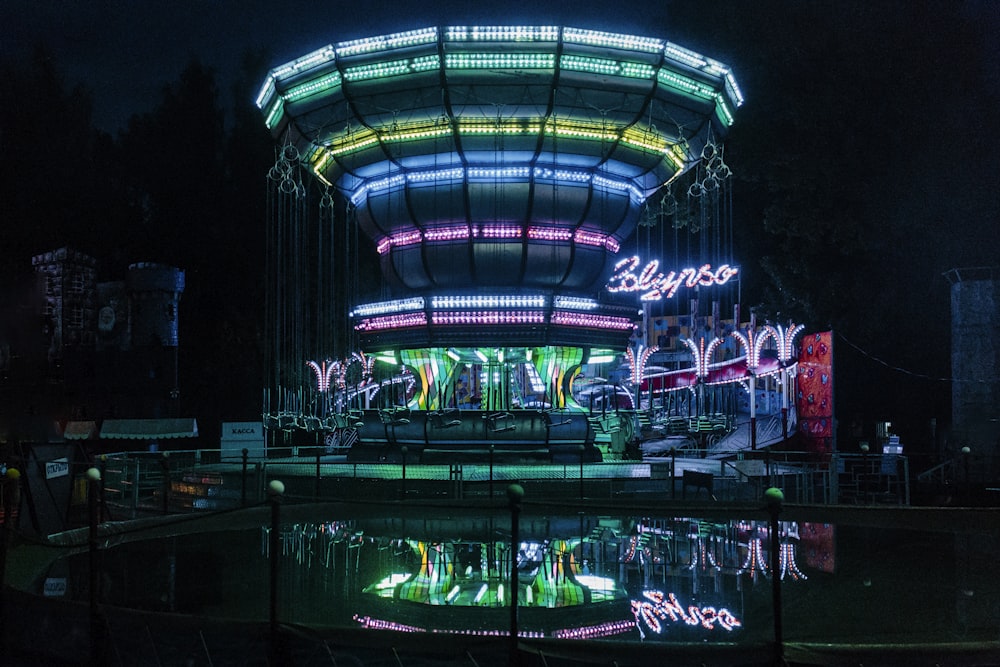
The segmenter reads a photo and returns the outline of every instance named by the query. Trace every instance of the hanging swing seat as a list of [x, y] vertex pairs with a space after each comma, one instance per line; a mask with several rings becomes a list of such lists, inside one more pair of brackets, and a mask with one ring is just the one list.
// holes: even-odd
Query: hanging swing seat
[[379, 410], [379, 417], [383, 424], [390, 425], [400, 425], [410, 423], [410, 412], [409, 408], [403, 407], [392, 407]]
[[567, 413], [563, 412], [553, 411], [544, 411], [545, 425], [548, 428], [552, 428], [570, 424], [572, 420]]
[[508, 412], [497, 412], [484, 416], [487, 420], [490, 430], [495, 433], [511, 431], [515, 430], [516, 426], [514, 422], [514, 415]]
[[436, 428], [449, 428], [461, 425], [460, 412], [456, 409], [450, 409], [448, 410], [442, 410], [430, 413], [431, 424]]

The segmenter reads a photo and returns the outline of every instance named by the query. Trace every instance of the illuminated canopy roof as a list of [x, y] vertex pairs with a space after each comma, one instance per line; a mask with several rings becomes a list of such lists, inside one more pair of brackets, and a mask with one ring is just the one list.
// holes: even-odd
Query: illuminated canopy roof
[[350, 199], [362, 228], [377, 246], [385, 279], [413, 295], [460, 289], [540, 290], [555, 294], [593, 295], [602, 287], [622, 241], [633, 232], [645, 199], [697, 162], [706, 143], [724, 137], [743, 98], [729, 69], [723, 64], [663, 40], [564, 27], [432, 27], [331, 45], [271, 70], [256, 100], [269, 128], [292, 158], [306, 164], [320, 181], [339, 189]]

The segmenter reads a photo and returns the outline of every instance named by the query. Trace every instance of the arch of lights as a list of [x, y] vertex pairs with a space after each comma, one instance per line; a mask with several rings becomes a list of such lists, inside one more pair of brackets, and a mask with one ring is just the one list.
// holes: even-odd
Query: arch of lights
[[[348, 314], [357, 346], [395, 370], [398, 381], [376, 382], [371, 373], [349, 384], [334, 382], [334, 350], [309, 348], [290, 355], [296, 366], [275, 374], [337, 398], [318, 402], [327, 410], [390, 405], [431, 412], [461, 407], [493, 411], [523, 408], [583, 409], [572, 389], [584, 366], [627, 355], [628, 385], [650, 393], [736, 382], [794, 370], [789, 351], [798, 330], [767, 336], [782, 349], [780, 368], [770, 369], [770, 358], [752, 368], [759, 350], [720, 363], [712, 356], [727, 332], [695, 333], [693, 323], [688, 336], [694, 367], [653, 377], [644, 368], [657, 346], [649, 343], [632, 353], [636, 341], [647, 341], [644, 302], [674, 299], [682, 288], [696, 295], [738, 280], [739, 269], [723, 256], [704, 257], [665, 273], [656, 260], [641, 267], [638, 256], [618, 258], [649, 210], [653, 194], [666, 193], [683, 174], [711, 167], [696, 194], [708, 197], [728, 174], [717, 141], [724, 138], [743, 99], [730, 67], [665, 40], [566, 27], [540, 26], [455, 26], [426, 28], [328, 45], [269, 72], [255, 100], [269, 129], [282, 145], [282, 154], [342, 197], [343, 217], [331, 224], [355, 224], [371, 243], [380, 263], [385, 300], [350, 305]], [[302, 186], [280, 182], [281, 197], [302, 197]]]

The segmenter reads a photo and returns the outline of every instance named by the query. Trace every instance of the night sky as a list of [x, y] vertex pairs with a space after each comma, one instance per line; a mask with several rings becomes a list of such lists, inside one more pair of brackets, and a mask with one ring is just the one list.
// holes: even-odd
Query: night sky
[[[0, 56], [6, 65], [24, 63], [36, 46], [43, 45], [68, 86], [82, 86], [91, 94], [97, 128], [115, 136], [134, 114], [148, 112], [161, 102], [161, 92], [195, 58], [214, 71], [223, 105], [230, 105], [229, 84], [246, 52], [264, 52], [271, 68], [331, 43], [434, 25], [493, 24], [564, 25], [663, 38], [731, 65], [747, 99], [727, 148], [743, 184], [737, 189], [736, 216], [754, 253], [768, 253], [768, 227], [781, 219], [782, 191], [816, 187], [830, 212], [843, 202], [850, 238], [839, 238], [835, 230], [817, 231], [836, 252], [830, 252], [831, 294], [815, 294], [827, 313], [835, 309], [839, 290], [869, 289], [871, 310], [854, 318], [868, 323], [846, 328], [842, 352], [855, 355], [855, 370], [916, 381], [930, 404], [946, 394], [948, 286], [941, 274], [954, 266], [1000, 266], [998, 129], [994, 118], [1000, 94], [1000, 3], [983, 0], [960, 2], [605, 2], [401, 3], [211, 1], [141, 2], [33, 2], [17, 0], [0, 4]], [[852, 245], [884, 253], [884, 264], [865, 266], [862, 274], [850, 266]], [[784, 256], [795, 257], [796, 238], [784, 231]], [[4, 90], [4, 104], [17, 104], [17, 90]]]
[[[610, 4], [591, 1], [566, 3], [505, 2], [491, 7], [482, 3], [450, 2], [419, 3], [405, 2], [350, 3], [296, 0], [268, 3], [251, 0], [152, 2], [105, 1], [81, 3], [67, 1], [35, 3], [17, 0], [0, 4], [0, 23], [4, 37], [0, 46], [4, 57], [28, 54], [35, 44], [45, 43], [71, 84], [81, 83], [94, 93], [96, 117], [102, 129], [113, 131], [123, 125], [131, 114], [149, 110], [157, 101], [161, 86], [176, 79], [193, 56], [216, 70], [221, 82], [233, 74], [244, 51], [262, 49], [272, 55], [274, 67], [331, 43], [436, 25], [501, 24], [563, 25], [661, 37], [683, 44], [683, 35], [661, 28], [669, 25], [668, 12], [663, 3], [614, 3], [614, 16], [609, 15]], [[721, 60], [717, 49], [708, 53]]]

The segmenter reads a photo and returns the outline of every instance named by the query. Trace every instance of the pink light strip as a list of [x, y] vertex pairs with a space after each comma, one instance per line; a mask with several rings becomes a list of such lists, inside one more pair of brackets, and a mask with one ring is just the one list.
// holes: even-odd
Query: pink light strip
[[[462, 240], [469, 238], [470, 234], [470, 230], [468, 226], [461, 226], [430, 229], [424, 232], [424, 238], [428, 241], [439, 241]], [[379, 254], [384, 254], [381, 249]], [[384, 251], [387, 252], [389, 248]]]
[[[376, 247], [379, 254], [387, 254], [393, 248], [418, 244], [424, 241], [434, 242], [464, 240], [471, 238], [510, 240], [522, 238], [525, 233], [522, 227], [513, 225], [488, 224], [490, 225], [461, 225], [438, 227], [421, 232], [416, 229], [406, 230], [378, 240]], [[588, 230], [574, 230], [562, 227], [529, 226], [526, 231], [527, 239], [534, 240], [564, 242], [572, 241], [579, 245], [602, 247], [613, 253], [617, 253], [621, 247], [618, 241], [611, 236]]]
[[602, 329], [625, 330], [630, 330], [636, 326], [630, 319], [618, 317], [595, 315], [583, 313], [569, 312], [554, 312], [551, 319], [551, 324], [593, 328]]
[[413, 313], [401, 315], [393, 315], [381, 317], [368, 318], [361, 321], [355, 328], [357, 331], [374, 331], [422, 326], [426, 326], [427, 320], [424, 313]]
[[484, 311], [447, 311], [432, 313], [432, 324], [437, 325], [468, 325], [491, 324], [544, 324], [545, 319], [544, 312], [520, 311], [507, 311], [488, 310]]
[[[546, 324], [545, 311], [491, 310], [441, 311], [431, 314], [431, 323], [436, 326], [505, 325]], [[551, 325], [581, 327], [595, 329], [624, 331], [634, 329], [635, 325], [629, 318], [598, 315], [569, 311], [555, 311], [549, 321]], [[428, 323], [426, 315], [423, 312], [391, 315], [363, 319], [354, 328], [358, 331], [379, 331], [424, 326]]]

